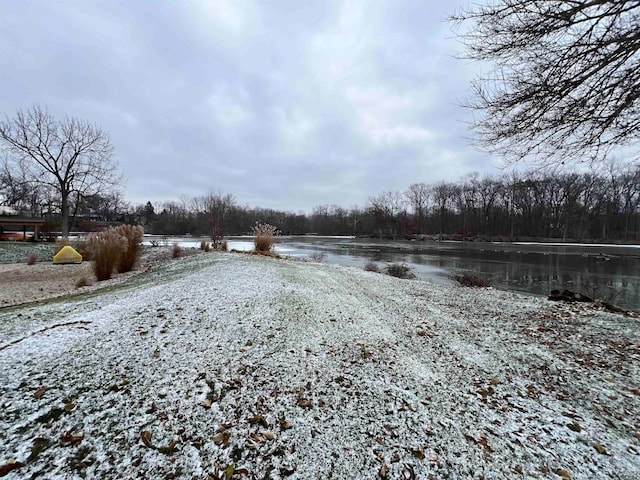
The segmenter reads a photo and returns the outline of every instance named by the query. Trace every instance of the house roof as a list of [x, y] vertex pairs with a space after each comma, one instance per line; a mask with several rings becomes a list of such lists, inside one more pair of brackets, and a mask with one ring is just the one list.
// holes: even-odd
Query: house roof
[[7, 215], [0, 215], [0, 225], [40, 225], [44, 224], [47, 220], [40, 218], [33, 218], [17, 216]]

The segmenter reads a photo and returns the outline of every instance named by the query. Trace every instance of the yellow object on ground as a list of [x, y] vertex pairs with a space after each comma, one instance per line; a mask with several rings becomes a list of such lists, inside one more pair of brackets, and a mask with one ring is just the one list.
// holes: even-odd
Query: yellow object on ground
[[82, 263], [83, 259], [81, 255], [72, 247], [67, 245], [62, 248], [53, 258], [53, 264], [78, 264]]

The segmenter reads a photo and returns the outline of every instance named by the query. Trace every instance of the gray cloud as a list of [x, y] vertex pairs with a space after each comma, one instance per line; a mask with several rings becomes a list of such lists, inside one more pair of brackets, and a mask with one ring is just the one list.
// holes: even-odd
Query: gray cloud
[[91, 2], [62, 0], [55, 2], [3, 2], [3, 27], [0, 31], [1, 112], [8, 115], [33, 104], [44, 104], [56, 115], [78, 116], [96, 122], [111, 134], [120, 166], [127, 179], [125, 197], [136, 203], [202, 195], [211, 189], [233, 193], [242, 204], [305, 211], [318, 204], [363, 205], [368, 197], [387, 189], [405, 189], [410, 183], [457, 179], [470, 171], [493, 172], [495, 161], [470, 149], [467, 139], [469, 114], [456, 105], [466, 95], [473, 69], [453, 57], [458, 47], [444, 19], [460, 2], [388, 1], [353, 2], [345, 1], [287, 1]]

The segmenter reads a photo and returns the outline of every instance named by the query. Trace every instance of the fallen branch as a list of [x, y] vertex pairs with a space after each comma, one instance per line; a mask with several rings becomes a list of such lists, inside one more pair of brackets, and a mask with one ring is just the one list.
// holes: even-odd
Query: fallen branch
[[0, 351], [1, 351], [9, 347], [19, 343], [28, 338], [59, 327], [69, 326], [81, 324], [88, 324], [93, 323], [90, 321], [73, 321], [75, 322], [70, 322], [58, 324], [51, 325], [43, 328], [34, 332], [33, 332], [26, 336], [15, 340], [4, 345], [0, 346]]

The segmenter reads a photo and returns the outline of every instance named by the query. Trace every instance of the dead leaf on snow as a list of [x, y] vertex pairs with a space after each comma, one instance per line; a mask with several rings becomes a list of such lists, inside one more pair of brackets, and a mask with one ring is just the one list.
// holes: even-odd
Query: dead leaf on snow
[[263, 416], [258, 414], [253, 416], [248, 419], [249, 424], [258, 424], [264, 427], [268, 427], [268, 423], [264, 418]]
[[71, 445], [75, 445], [79, 443], [83, 440], [83, 435], [74, 435], [74, 431], [68, 431], [60, 439], [63, 446]]
[[416, 476], [412, 466], [410, 465], [405, 465], [403, 471], [403, 478], [407, 480], [415, 480]]
[[225, 469], [225, 479], [227, 480], [231, 480], [232, 477], [235, 471], [235, 465], [233, 464], [229, 464]]
[[387, 477], [388, 469], [387, 465], [385, 464], [383, 464], [379, 470], [378, 474], [380, 478], [385, 478]]
[[64, 410], [67, 412], [69, 412], [75, 408], [75, 404], [71, 403], [67, 403], [66, 405], [65, 403]]
[[34, 396], [36, 399], [40, 399], [44, 394], [46, 390], [46, 387], [40, 387], [35, 391]]
[[567, 425], [569, 429], [576, 432], [580, 432], [582, 429], [580, 425], [576, 422], [575, 421], [568, 425]]
[[206, 398], [201, 404], [203, 407], [208, 409], [209, 408], [212, 406], [212, 401], [210, 398]]
[[217, 445], [221, 445], [222, 444], [225, 448], [228, 444], [232, 433], [226, 430], [221, 432], [220, 432], [213, 436], [213, 440]]
[[140, 437], [144, 445], [150, 448], [154, 448], [151, 442], [151, 432], [147, 431], [142, 431]]
[[292, 424], [287, 420], [283, 418], [280, 422], [280, 425], [283, 430], [287, 430], [291, 428], [292, 428]]
[[4, 476], [6, 475], [13, 470], [20, 468], [25, 465], [24, 464], [14, 459], [10, 459], [6, 464], [0, 465], [0, 476]]
[[268, 440], [272, 440], [274, 439], [274, 435], [272, 432], [268, 431], [265, 431], [260, 433], [264, 438]]
[[594, 442], [593, 447], [601, 454], [609, 454], [605, 447], [599, 443], [598, 442]]
[[412, 451], [413, 455], [420, 460], [422, 460], [425, 458], [425, 454], [423, 449], [422, 448], [418, 448], [413, 450]]
[[294, 467], [289, 467], [285, 466], [280, 468], [280, 474], [283, 476], [289, 476], [296, 472], [296, 468]]
[[555, 473], [562, 478], [570, 480], [571, 478], [571, 476], [570, 472], [564, 469], [558, 468]]

